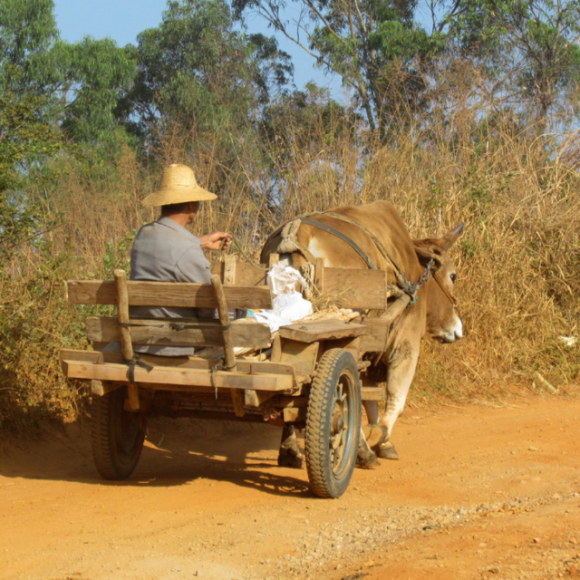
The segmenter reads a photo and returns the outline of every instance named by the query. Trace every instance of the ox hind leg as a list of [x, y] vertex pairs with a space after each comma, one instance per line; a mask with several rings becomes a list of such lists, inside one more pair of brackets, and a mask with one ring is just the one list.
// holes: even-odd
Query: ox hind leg
[[294, 426], [286, 424], [283, 429], [278, 459], [278, 465], [281, 466], [296, 468], [301, 468], [303, 464], [303, 456], [298, 445]]
[[361, 428], [361, 433], [359, 447], [357, 455], [357, 466], [364, 468], [373, 468], [379, 464], [374, 449], [387, 440], [388, 436], [386, 427], [378, 424], [379, 414], [378, 403], [375, 401], [363, 401], [363, 405], [368, 419], [368, 424]]
[[414, 376], [418, 359], [420, 338], [415, 345], [408, 339], [403, 339], [397, 346], [389, 359], [387, 369], [387, 401], [385, 412], [378, 423], [386, 429], [386, 440], [375, 446], [374, 450], [378, 457], [386, 459], [399, 459], [398, 453], [390, 440], [395, 422], [403, 412], [408, 392]]

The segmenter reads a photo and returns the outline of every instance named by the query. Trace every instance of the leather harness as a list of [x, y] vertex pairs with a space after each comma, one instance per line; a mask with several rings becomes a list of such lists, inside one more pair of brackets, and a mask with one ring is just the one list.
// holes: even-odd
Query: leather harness
[[[430, 259], [425, 271], [418, 282], [409, 281], [404, 272], [396, 262], [379, 239], [363, 225], [352, 219], [332, 211], [327, 212], [315, 212], [303, 215], [291, 220], [276, 230], [273, 235], [282, 232], [292, 232], [296, 234], [301, 222], [329, 233], [342, 240], [355, 250], [370, 269], [378, 269], [372, 260], [356, 242], [335, 228], [334, 228], [311, 217], [322, 215], [346, 222], [357, 227], [367, 235], [375, 245], [379, 251], [391, 264], [395, 270], [395, 274], [397, 281], [397, 286], [388, 285], [392, 293], [401, 295], [406, 294], [411, 298], [410, 306], [416, 302], [418, 290], [427, 280], [435, 262], [441, 263], [441, 259], [433, 252], [421, 251], [422, 255]], [[295, 234], [290, 243], [310, 262], [314, 264], [315, 258], [307, 248], [297, 240]], [[433, 277], [455, 309], [457, 309], [456, 300], [442, 284], [434, 270]]]

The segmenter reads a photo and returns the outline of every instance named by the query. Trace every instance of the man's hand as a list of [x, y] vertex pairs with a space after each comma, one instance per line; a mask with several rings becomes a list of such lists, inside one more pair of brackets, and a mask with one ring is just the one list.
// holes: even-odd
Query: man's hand
[[217, 250], [223, 249], [223, 251], [227, 249], [233, 236], [231, 234], [224, 232], [212, 232], [212, 233], [200, 236], [201, 246], [202, 249]]

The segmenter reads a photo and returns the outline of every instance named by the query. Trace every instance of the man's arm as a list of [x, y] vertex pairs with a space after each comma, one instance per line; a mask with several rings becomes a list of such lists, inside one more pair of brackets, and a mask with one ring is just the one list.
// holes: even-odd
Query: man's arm
[[212, 233], [200, 236], [199, 237], [201, 244], [201, 249], [218, 250], [226, 250], [228, 247], [233, 236], [231, 234], [224, 232], [212, 232]]

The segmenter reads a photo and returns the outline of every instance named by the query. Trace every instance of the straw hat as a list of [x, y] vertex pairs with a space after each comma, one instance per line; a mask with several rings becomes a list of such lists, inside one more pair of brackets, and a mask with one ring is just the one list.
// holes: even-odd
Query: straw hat
[[187, 166], [180, 164], [172, 164], [164, 169], [161, 185], [159, 190], [147, 196], [143, 201], [143, 206], [150, 207], [197, 201], [206, 201], [216, 199], [216, 195], [204, 189], [198, 185], [193, 170]]

